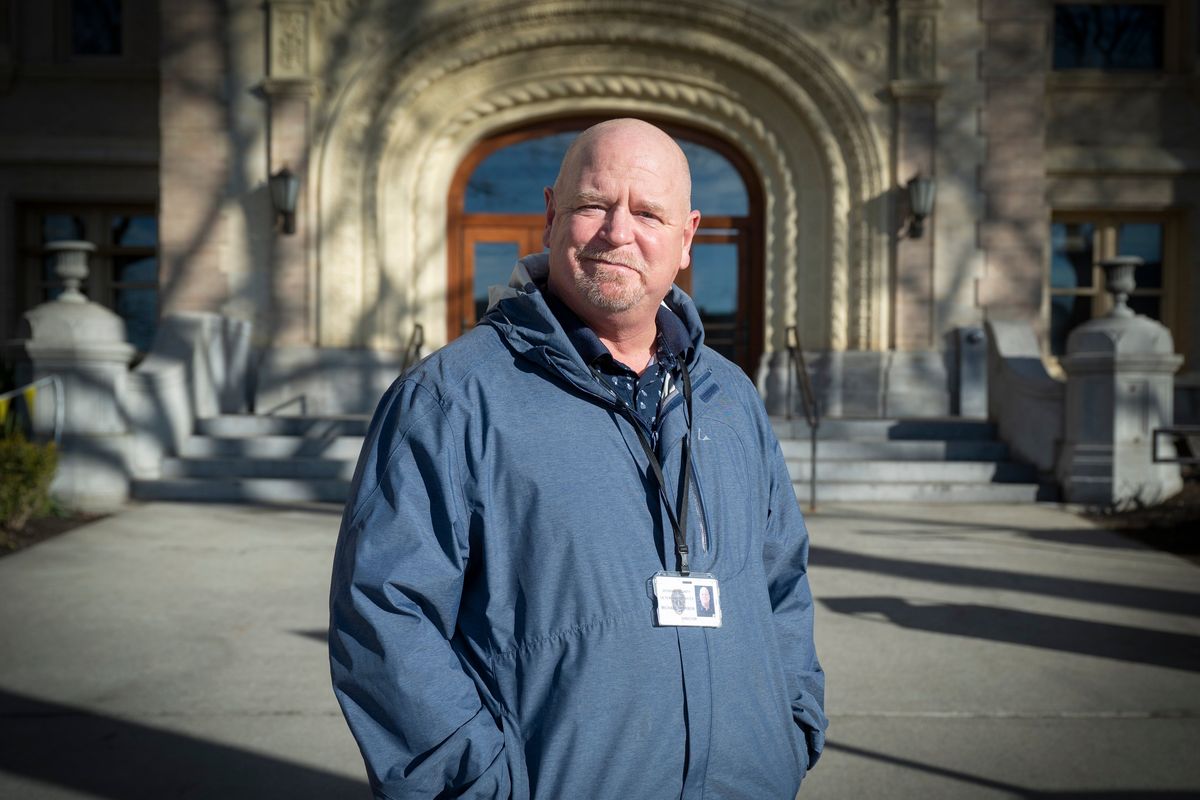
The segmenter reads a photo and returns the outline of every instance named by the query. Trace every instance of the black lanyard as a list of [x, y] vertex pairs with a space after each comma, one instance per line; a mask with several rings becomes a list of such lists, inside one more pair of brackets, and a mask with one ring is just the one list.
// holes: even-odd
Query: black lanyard
[[659, 493], [671, 524], [673, 528], [679, 572], [687, 575], [690, 571], [686, 533], [688, 507], [687, 503], [691, 481], [691, 466], [690, 451], [693, 407], [690, 376], [685, 362], [680, 367], [686, 413], [687, 428], [681, 447], [681, 464], [682, 486], [679, 494], [677, 510], [673, 509], [666, 487], [666, 479], [660, 463], [655, 454], [652, 445], [635, 413], [625, 403], [618, 401], [621, 408], [628, 412], [652, 471], [658, 484]]

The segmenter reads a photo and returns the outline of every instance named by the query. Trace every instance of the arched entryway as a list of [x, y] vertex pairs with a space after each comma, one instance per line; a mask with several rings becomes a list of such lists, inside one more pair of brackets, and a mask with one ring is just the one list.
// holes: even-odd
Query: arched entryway
[[[761, 237], [750, 242], [761, 250], [761, 290], [738, 295], [761, 298], [761, 322], [748, 331], [749, 351], [761, 351], [754, 377], [769, 409], [782, 408], [789, 378], [785, 330], [797, 325], [806, 349], [832, 352], [880, 349], [889, 326], [888, 173], [883, 137], [833, 59], [808, 34], [750, 6], [719, 0], [672, 3], [665, 0], [526, 0], [500, 3], [464, 16], [455, 9], [432, 16], [417, 30], [364, 42], [353, 80], [321, 102], [315, 197], [319, 231], [315, 273], [319, 342], [325, 347], [400, 348], [417, 323], [424, 328], [428, 348], [440, 347], [461, 325], [463, 308], [450, 310], [450, 250], [462, 244], [447, 238], [447, 221], [463, 207], [448, 205], [455, 176], [482, 143], [542, 121], [587, 116], [635, 116], [709, 134], [737, 146], [727, 157], [745, 156], [748, 191], [761, 187]], [[830, 392], [840, 391], [841, 372], [830, 372]]]
[[[447, 339], [454, 339], [470, 328], [486, 307], [489, 286], [506, 283], [518, 256], [541, 251], [544, 222], [543, 187], [553, 184], [561, 159], [576, 133], [604, 117], [544, 121], [496, 134], [481, 141], [459, 165], [448, 198]], [[692, 267], [680, 273], [676, 283], [694, 299], [705, 326], [707, 344], [753, 374], [763, 350], [762, 188], [745, 158], [731, 145], [702, 131], [669, 124], [662, 124], [687, 153], [693, 177], [693, 205], [702, 211], [701, 226], [692, 244]]]

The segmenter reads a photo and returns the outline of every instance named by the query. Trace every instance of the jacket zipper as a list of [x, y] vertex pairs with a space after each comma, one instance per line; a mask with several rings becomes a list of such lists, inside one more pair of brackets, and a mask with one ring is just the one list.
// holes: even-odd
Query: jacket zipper
[[[606, 402], [628, 421], [639, 426], [649, 434], [652, 447], [657, 452], [659, 443], [658, 428], [668, 412], [683, 402], [682, 393], [672, 386], [666, 403], [659, 411], [655, 427], [651, 428], [633, 410], [623, 403], [615, 392], [602, 382], [597, 382], [607, 393], [607, 397], [595, 391], [590, 387], [580, 387], [599, 400]], [[701, 548], [706, 554], [709, 550], [709, 523], [705, 506], [700, 495], [698, 472], [693, 456], [692, 465], [692, 484], [689, 488], [689, 493], [699, 513]], [[712, 375], [709, 369], [693, 383], [693, 392]], [[571, 385], [576, 385], [554, 364], [562, 380]]]
[[708, 523], [707, 512], [701, 496], [702, 492], [699, 486], [698, 470], [693, 459], [692, 471], [693, 475], [693, 482], [690, 488], [691, 493], [698, 511], [698, 519], [700, 523], [701, 543], [702, 551], [706, 553], [709, 551]]
[[[709, 522], [705, 505], [701, 496], [703, 492], [700, 486], [699, 471], [695, 460], [694, 453], [690, 453], [692, 464], [692, 481], [689, 492], [698, 512], [697, 516], [700, 526], [701, 550], [706, 553], [709, 551]], [[659, 411], [658, 420], [660, 424], [669, 411], [683, 402], [682, 393], [673, 387], [666, 403]], [[701, 386], [711, 376], [711, 369], [702, 375], [692, 384], [693, 396], [697, 387]]]

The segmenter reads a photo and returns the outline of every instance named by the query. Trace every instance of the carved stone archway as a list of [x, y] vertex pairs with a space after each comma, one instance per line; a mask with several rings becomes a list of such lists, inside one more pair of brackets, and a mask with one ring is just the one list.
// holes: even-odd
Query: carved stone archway
[[493, 5], [464, 18], [433, 17], [414, 27], [406, 21], [378, 22], [396, 38], [379, 38], [340, 93], [318, 113], [319, 336], [322, 346], [392, 346], [418, 320], [430, 332], [445, 331], [446, 195], [456, 167], [476, 142], [497, 131], [534, 120], [593, 113], [652, 116], [707, 131], [737, 145], [757, 170], [765, 195], [765, 331], [768, 373], [778, 373], [784, 328], [798, 319], [807, 348], [836, 350], [881, 348], [888, 323], [882, 196], [886, 174], [880, 138], [836, 68], [800, 33], [737, 3], [702, 0], [685, 5], [648, 0], [556, 0], [552, 2]]

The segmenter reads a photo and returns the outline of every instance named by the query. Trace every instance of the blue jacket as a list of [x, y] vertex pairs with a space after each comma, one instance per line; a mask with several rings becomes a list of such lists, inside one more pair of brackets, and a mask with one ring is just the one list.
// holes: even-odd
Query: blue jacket
[[[688, 533], [693, 571], [714, 573], [719, 578], [723, 623], [720, 629], [656, 627], [647, 582], [656, 571], [675, 569], [673, 533], [637, 435], [570, 344], [532, 280], [545, 273], [545, 257], [530, 257], [517, 266], [513, 287], [497, 297], [480, 325], [400, 378], [381, 400], [361, 455], [336, 550], [331, 593], [330, 652], [334, 690], [362, 753], [377, 798], [729, 798], [790, 800], [823, 747], [823, 676], [812, 641], [812, 602], [806, 574], [808, 538], [782, 455], [755, 389], [737, 367], [702, 345], [702, 327], [691, 301], [676, 288], [666, 302], [693, 334], [688, 361], [694, 392], [693, 482]], [[664, 404], [655, 445], [674, 498], [686, 421], [682, 400], [676, 392]]]

